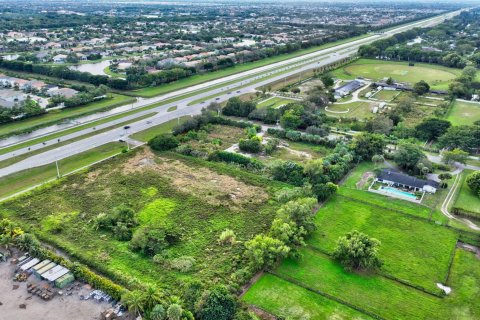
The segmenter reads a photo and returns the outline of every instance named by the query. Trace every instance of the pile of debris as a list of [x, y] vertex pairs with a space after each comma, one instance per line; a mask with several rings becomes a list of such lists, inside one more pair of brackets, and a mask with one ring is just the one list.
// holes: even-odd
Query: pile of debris
[[38, 296], [42, 299], [47, 301], [52, 299], [55, 294], [55, 290], [53, 289], [48, 285], [40, 286], [32, 283], [28, 283], [27, 286], [27, 292]]

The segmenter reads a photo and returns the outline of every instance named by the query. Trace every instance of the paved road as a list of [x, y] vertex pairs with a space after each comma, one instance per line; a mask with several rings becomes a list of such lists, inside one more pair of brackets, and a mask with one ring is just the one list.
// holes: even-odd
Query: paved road
[[[221, 102], [227, 100], [231, 97], [253, 92], [256, 88], [281, 80], [288, 76], [296, 74], [338, 61], [349, 56], [357, 51], [359, 46], [396, 33], [420, 26], [430, 26], [441, 22], [459, 13], [455, 12], [394, 29], [381, 35], [376, 35], [312, 53], [241, 73], [187, 88], [171, 93], [149, 99], [142, 99], [132, 105], [132, 108], [138, 108], [167, 100], [185, 94], [189, 94], [195, 91], [218, 86], [223, 83], [224, 85], [190, 97], [146, 110], [97, 126], [95, 130], [106, 128], [151, 113], [156, 112], [154, 116], [144, 120], [132, 122], [127, 133], [123, 128], [117, 128], [56, 148], [32, 156], [7, 167], [0, 169], [0, 177], [30, 168], [44, 165], [88, 150], [119, 139], [126, 136], [182, 116], [199, 114], [202, 108], [212, 102]], [[14, 157], [58, 143], [58, 139], [52, 139], [44, 144], [42, 143], [0, 155], [0, 161]], [[79, 137], [91, 132], [95, 129], [89, 128], [62, 136], [61, 141]], [[189, 106], [190, 102], [205, 99], [203, 103]], [[167, 112], [168, 107], [177, 106], [175, 111]], [[236, 80], [236, 84], [224, 84]], [[214, 95], [215, 98], [206, 99]]]

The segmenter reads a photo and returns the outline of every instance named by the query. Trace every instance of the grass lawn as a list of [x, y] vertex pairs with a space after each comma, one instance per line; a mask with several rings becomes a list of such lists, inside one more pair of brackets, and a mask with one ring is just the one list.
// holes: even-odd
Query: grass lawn
[[363, 162], [359, 164], [353, 169], [352, 169], [344, 180], [342, 184], [343, 187], [351, 188], [356, 189], [361, 189], [368, 188], [369, 185], [365, 179], [362, 180], [362, 178], [366, 178], [367, 174], [372, 175], [374, 174], [375, 165], [371, 162]]
[[[269, 228], [277, 206], [271, 195], [284, 185], [221, 163], [213, 163], [169, 153], [155, 155], [146, 148], [140, 148], [128, 154], [121, 155], [81, 173], [68, 176], [61, 182], [28, 195], [28, 201], [22, 198], [3, 203], [0, 207], [0, 215], [16, 220], [28, 227], [42, 239], [63, 250], [75, 258], [85, 261], [95, 269], [130, 287], [134, 283], [154, 284], [177, 295], [181, 294], [181, 282], [193, 279], [199, 280], [206, 285], [229, 279], [232, 273], [240, 266], [236, 258], [243, 250], [243, 242], [257, 234], [264, 232]], [[178, 240], [164, 251], [166, 260], [156, 264], [151, 257], [129, 249], [129, 242], [116, 240], [110, 231], [94, 230], [92, 222], [100, 212], [110, 213], [113, 208], [123, 204], [127, 205], [134, 210], [139, 224], [138, 228], [166, 227], [175, 229], [179, 236]], [[189, 271], [180, 272], [172, 267], [173, 259], [185, 256], [196, 259], [193, 268]], [[218, 243], [218, 237], [227, 228], [234, 230], [239, 244], [231, 246], [225, 246]], [[52, 228], [48, 222], [60, 218], [62, 228]]]
[[355, 310], [333, 300], [329, 299], [289, 282], [270, 274], [266, 274], [241, 298], [250, 305], [256, 305], [269, 312], [284, 318], [299, 320], [310, 319], [353, 319], [358, 320], [371, 318]]
[[257, 104], [257, 108], [259, 109], [268, 108], [273, 108], [275, 109], [287, 104], [296, 102], [298, 101], [290, 99], [279, 97], [273, 97], [262, 101]]
[[456, 195], [455, 201], [452, 208], [453, 212], [456, 214], [473, 218], [480, 219], [480, 197], [473, 192], [466, 183], [466, 179], [470, 174], [474, 172], [473, 170], [464, 170], [461, 179], [459, 188]]
[[412, 67], [408, 66], [408, 62], [404, 62], [386, 61], [370, 59], [360, 59], [348, 65], [333, 71], [332, 75], [341, 79], [353, 79], [357, 77], [363, 77], [375, 80], [380, 80], [386, 77], [391, 77], [397, 81], [413, 84], [421, 80], [427, 81], [432, 88], [446, 90], [450, 82], [460, 74], [462, 70], [435, 65], [421, 63], [417, 63]]
[[400, 92], [398, 91], [384, 90], [382, 90], [373, 95], [372, 98], [388, 102], [394, 99]]
[[[0, 178], [0, 199], [14, 194], [23, 190], [43, 183], [49, 180], [56, 178], [57, 175], [55, 163], [26, 170], [7, 176]], [[58, 161], [60, 173], [65, 174], [111, 156], [120, 152], [125, 145], [123, 143], [113, 142], [92, 149], [88, 151]]]
[[291, 141], [281, 140], [283, 147], [279, 147], [272, 155], [268, 156], [257, 156], [260, 160], [267, 163], [271, 163], [279, 159], [285, 161], [291, 161], [300, 163], [305, 164], [313, 159], [321, 158], [331, 153], [332, 149], [323, 146], [302, 142], [295, 142]]
[[[350, 103], [342, 104], [338, 104], [334, 103], [334, 104], [328, 106], [328, 111], [326, 110], [324, 111], [327, 115], [337, 117], [360, 118], [368, 118], [374, 116], [372, 110], [373, 104], [366, 102], [357, 101]], [[343, 112], [341, 113], [335, 113], [337, 112]]]
[[476, 121], [480, 120], [480, 103], [470, 103], [458, 101], [455, 101], [449, 112], [448, 111], [447, 120], [449, 121], [454, 125], [472, 125]]
[[185, 117], [181, 117], [178, 119], [173, 119], [161, 124], [139, 132], [135, 133], [130, 136], [132, 139], [144, 142], [147, 142], [154, 137], [160, 134], [167, 133], [171, 133], [172, 129], [179, 123], [191, 117], [187, 116], [183, 116]]
[[23, 120], [0, 125], [0, 136], [6, 136], [29, 131], [57, 123], [67, 119], [71, 119], [96, 112], [109, 109], [134, 102], [136, 100], [125, 95], [112, 94], [112, 98], [90, 103], [86, 105], [78, 107], [65, 109], [57, 111], [52, 111], [40, 116], [30, 118]]
[[313, 246], [328, 252], [333, 252], [338, 238], [353, 230], [358, 230], [381, 241], [380, 256], [384, 262], [383, 271], [387, 273], [410, 283], [421, 286], [436, 293], [436, 282], [442, 282], [447, 274], [449, 260], [455, 247], [457, 236], [454, 232], [442, 227], [391, 211], [386, 208], [382, 208], [337, 196], [328, 201], [326, 205], [319, 210], [316, 219], [318, 230], [312, 237], [309, 243]]

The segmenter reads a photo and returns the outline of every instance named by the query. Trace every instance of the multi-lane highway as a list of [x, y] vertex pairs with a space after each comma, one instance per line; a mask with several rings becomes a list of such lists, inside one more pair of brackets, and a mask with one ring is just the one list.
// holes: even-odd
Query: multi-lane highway
[[[359, 46], [372, 42], [415, 27], [423, 27], [435, 25], [458, 14], [461, 11], [456, 11], [389, 30], [382, 34], [378, 34], [290, 59], [201, 84], [149, 99], [141, 99], [132, 105], [131, 109], [142, 109], [137, 112], [115, 120], [106, 122], [93, 128], [92, 127], [66, 134], [59, 139], [63, 142], [76, 137], [77, 141], [33, 155], [4, 168], [0, 169], [0, 177], [30, 168], [47, 164], [88, 150], [107, 143], [123, 138], [127, 135], [141, 131], [179, 117], [198, 114], [204, 106], [213, 101], [222, 102], [233, 96], [237, 96], [253, 91], [257, 88], [283, 79], [287, 77], [341, 60], [355, 53]], [[0, 161], [37, 151], [55, 144], [59, 142], [58, 137], [45, 142], [32, 145], [0, 155]], [[122, 126], [94, 135], [93, 132], [119, 125], [131, 121], [127, 132]], [[133, 120], [142, 116], [146, 116], [153, 113], [156, 115], [137, 121]], [[28, 139], [18, 142], [25, 142], [37, 137], [33, 133]], [[177, 109], [171, 112], [166, 111], [175, 105]], [[156, 105], [147, 109], [148, 105]], [[201, 102], [193, 104], [196, 100]], [[88, 134], [85, 138], [80, 138]]]

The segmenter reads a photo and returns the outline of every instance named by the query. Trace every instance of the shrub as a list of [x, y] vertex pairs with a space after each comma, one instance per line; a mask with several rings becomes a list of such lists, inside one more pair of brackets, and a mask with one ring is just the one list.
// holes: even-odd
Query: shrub
[[294, 162], [290, 161], [276, 161], [271, 165], [270, 170], [273, 179], [279, 181], [286, 182], [296, 186], [302, 186], [304, 182], [304, 178], [303, 174], [304, 168], [300, 165]]
[[236, 312], [237, 307], [237, 303], [235, 297], [228, 291], [226, 287], [222, 286], [217, 286], [210, 291], [206, 291], [202, 296], [198, 305], [197, 310], [197, 317], [202, 320], [228, 320], [233, 319]]
[[466, 182], [470, 189], [475, 193], [480, 196], [480, 171], [476, 171], [471, 174], [466, 178]]
[[224, 151], [218, 151], [211, 154], [208, 159], [211, 161], [215, 161], [231, 163], [235, 163], [245, 167], [254, 169], [259, 170], [263, 169], [264, 165], [259, 161], [255, 159], [244, 156], [240, 154]]
[[193, 267], [195, 263], [195, 259], [193, 257], [189, 256], [181, 256], [170, 261], [170, 267], [175, 270], [179, 271], [183, 273], [189, 272]]
[[354, 270], [375, 269], [381, 267], [382, 263], [378, 256], [378, 248], [381, 242], [374, 238], [370, 238], [366, 235], [357, 231], [353, 231], [344, 236], [339, 238], [337, 242], [337, 246], [333, 254], [334, 258], [340, 262], [347, 270]]
[[257, 137], [253, 137], [249, 139], [241, 139], [239, 143], [239, 147], [241, 151], [252, 153], [259, 153], [262, 149], [261, 138]]
[[230, 229], [226, 229], [220, 234], [219, 238], [219, 242], [222, 244], [234, 244], [236, 240], [236, 237], [234, 231]]
[[162, 134], [155, 137], [148, 142], [148, 145], [153, 149], [159, 151], [164, 151], [173, 149], [177, 147], [178, 147], [179, 143], [177, 139], [171, 134]]

